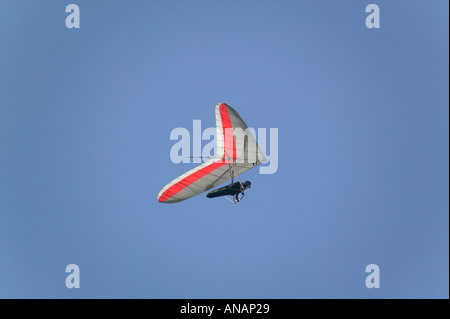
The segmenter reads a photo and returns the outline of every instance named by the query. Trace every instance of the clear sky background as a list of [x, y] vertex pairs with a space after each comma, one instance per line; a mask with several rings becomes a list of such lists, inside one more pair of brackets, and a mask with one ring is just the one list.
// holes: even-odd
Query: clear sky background
[[[449, 298], [449, 1], [171, 1], [6, 1], [0, 1], [0, 298], [430, 298]], [[203, 127], [215, 126], [214, 106], [223, 101], [235, 108], [250, 126], [279, 129], [279, 170], [274, 176], [248, 172], [242, 178], [251, 178], [252, 188], [237, 208], [222, 198], [208, 199], [203, 194], [178, 204], [159, 204], [155, 196], [165, 184], [197, 164], [172, 164], [168, 153], [175, 142], [168, 137], [175, 127], [192, 128], [192, 120], [201, 118]], [[374, 263], [381, 268], [381, 289], [365, 288], [365, 266]], [[74, 263], [81, 269], [81, 289], [65, 288], [65, 266]], [[65, 6], [71, 2], [80, 5], [81, 29], [67, 29]], [[365, 6], [376, 2], [381, 10], [381, 29], [367, 29]]]

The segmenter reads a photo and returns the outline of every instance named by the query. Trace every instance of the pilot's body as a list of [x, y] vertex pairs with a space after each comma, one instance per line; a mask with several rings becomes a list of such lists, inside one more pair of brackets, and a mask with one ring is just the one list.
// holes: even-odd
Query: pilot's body
[[218, 196], [232, 195], [236, 200], [236, 202], [239, 202], [239, 194], [242, 194], [241, 198], [241, 200], [244, 195], [245, 190], [251, 187], [251, 183], [250, 181], [246, 181], [242, 184], [242, 186], [240, 182], [236, 182], [227, 186], [214, 190], [210, 192], [206, 195], [208, 198], [220, 197]]

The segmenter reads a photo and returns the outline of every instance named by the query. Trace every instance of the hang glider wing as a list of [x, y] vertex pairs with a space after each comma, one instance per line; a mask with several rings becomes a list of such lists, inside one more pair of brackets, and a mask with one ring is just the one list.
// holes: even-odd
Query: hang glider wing
[[182, 201], [202, 193], [225, 182], [230, 180], [230, 176], [233, 176], [233, 170], [231, 164], [233, 164], [236, 172], [238, 175], [262, 163], [266, 162], [266, 158], [256, 142], [254, 136], [240, 116], [233, 108], [223, 103], [216, 105], [215, 113], [216, 115], [216, 129], [217, 151], [215, 157], [180, 176], [168, 184], [161, 190], [157, 196], [158, 202], [169, 203], [174, 203]]

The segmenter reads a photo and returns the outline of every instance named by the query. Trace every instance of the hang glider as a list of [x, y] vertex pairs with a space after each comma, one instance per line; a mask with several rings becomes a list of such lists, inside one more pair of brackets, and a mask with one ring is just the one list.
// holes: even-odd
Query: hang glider
[[216, 120], [216, 142], [217, 140], [216, 154], [212, 159], [192, 169], [186, 173], [180, 176], [168, 184], [158, 193], [157, 198], [159, 202], [166, 203], [176, 203], [198, 195], [230, 180], [233, 185], [233, 178], [237, 177], [242, 186], [238, 175], [267, 161], [265, 155], [259, 147], [253, 135], [236, 110], [224, 103], [216, 104], [215, 112]]

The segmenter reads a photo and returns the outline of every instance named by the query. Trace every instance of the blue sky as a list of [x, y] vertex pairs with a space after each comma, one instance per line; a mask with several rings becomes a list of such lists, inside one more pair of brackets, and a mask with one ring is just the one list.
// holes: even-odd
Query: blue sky
[[[376, 1], [381, 11], [381, 29], [366, 29], [365, 1], [74, 1], [81, 10], [81, 29], [67, 29], [65, 8], [69, 1], [1, 1], [0, 6], [0, 298], [441, 298], [449, 298], [449, 87], [448, 1]], [[208, 199], [201, 195], [177, 204], [159, 204], [155, 197], [163, 186], [196, 164], [172, 164], [169, 154], [171, 148], [170, 131], [177, 127], [191, 128], [193, 119], [201, 119], [203, 127], [215, 126], [214, 106], [221, 101], [233, 106], [251, 127], [279, 128], [279, 169], [274, 175], [244, 174], [253, 181], [251, 190], [237, 208], [224, 199]], [[374, 263], [380, 267], [381, 288], [367, 290], [365, 266]], [[81, 289], [67, 289], [65, 267], [73, 263], [80, 266]]]

